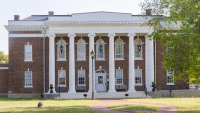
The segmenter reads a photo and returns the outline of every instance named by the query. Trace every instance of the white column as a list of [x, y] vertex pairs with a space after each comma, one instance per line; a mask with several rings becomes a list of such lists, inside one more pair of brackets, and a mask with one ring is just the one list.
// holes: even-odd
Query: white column
[[117, 35], [114, 33], [110, 33], [108, 34], [109, 40], [109, 91], [107, 92], [116, 92], [115, 87], [115, 66], [114, 51], [114, 37]]
[[152, 83], [154, 80], [154, 59], [153, 55], [154, 57], [153, 50], [153, 39], [151, 40], [149, 40], [149, 38], [146, 34], [145, 39], [145, 83], [147, 90], [148, 91], [152, 91], [152, 86], [151, 88]]
[[75, 88], [75, 58], [74, 43], [74, 39], [76, 35], [74, 34], [76, 33], [70, 33], [68, 34], [69, 40], [69, 89], [68, 93], [76, 93]]
[[135, 69], [134, 56], [135, 58], [134, 51], [134, 39], [135, 33], [130, 33], [128, 34], [129, 40], [129, 88], [128, 92], [136, 92], [135, 87]]
[[[57, 35], [53, 34], [49, 34], [48, 38], [49, 36], [49, 86], [48, 86], [49, 88], [51, 83], [53, 86], [53, 93], [56, 93], [55, 88], [55, 36]], [[48, 92], [49, 94], [50, 92], [50, 87]]]
[[93, 49], [93, 52], [95, 52], [94, 47], [94, 37], [97, 35], [94, 33], [90, 33], [88, 34], [89, 40], [89, 88], [88, 92], [92, 92], [92, 76], [93, 74], [94, 75], [93, 79], [94, 81], [94, 92], [96, 92], [95, 88], [95, 65], [94, 66], [95, 62], [95, 57], [93, 60], [94, 60], [93, 63], [93, 73], [92, 75], [92, 59], [90, 53]]

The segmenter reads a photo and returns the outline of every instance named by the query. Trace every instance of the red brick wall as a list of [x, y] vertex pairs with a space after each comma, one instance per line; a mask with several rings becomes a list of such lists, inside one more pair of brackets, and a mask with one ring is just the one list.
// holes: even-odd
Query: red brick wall
[[[165, 84], [167, 84], [167, 70], [163, 68], [162, 69], [164, 56], [161, 53], [165, 51], [165, 47], [164, 49], [161, 45], [161, 41], [157, 40], [156, 43], [156, 76], [157, 74], [156, 79], [157, 90], [165, 90], [170, 86]], [[187, 83], [182, 80], [179, 80], [174, 83], [176, 85], [173, 85], [174, 89], [188, 89], [189, 85]]]
[[[8, 69], [0, 69], [0, 93], [8, 93], [8, 76], [9, 78], [8, 73]], [[9, 65], [7, 64], [0, 64], [0, 67], [9, 67]]]
[[[40, 93], [42, 90], [43, 92], [43, 38], [41, 37], [16, 37], [18, 38], [13, 37], [9, 37], [9, 80], [9, 91], [12, 91], [12, 93]], [[27, 43], [28, 41], [31, 46], [32, 44], [32, 58], [33, 62], [24, 62], [24, 45], [28, 44]], [[24, 88], [25, 84], [25, 71], [27, 71], [28, 67], [31, 72], [32, 70], [32, 80], [33, 88]]]

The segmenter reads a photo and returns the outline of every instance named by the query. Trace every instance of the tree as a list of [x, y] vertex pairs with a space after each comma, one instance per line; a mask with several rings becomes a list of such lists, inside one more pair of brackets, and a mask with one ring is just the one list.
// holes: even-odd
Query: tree
[[0, 51], [0, 64], [4, 64], [8, 63], [8, 55], [5, 55], [4, 52]]
[[[153, 16], [149, 17], [150, 16], [144, 16], [147, 20], [146, 24], [150, 26], [153, 30], [153, 32], [148, 36], [153, 37], [154, 40], [158, 40], [162, 42], [161, 45], [165, 48], [167, 48], [165, 52], [161, 53], [164, 55], [164, 59], [163, 66], [166, 69], [170, 71], [173, 76], [172, 77], [175, 81], [178, 80], [183, 80], [187, 81], [190, 77], [189, 83], [195, 84], [199, 84], [200, 82], [200, 1], [198, 0], [145, 0], [144, 2], [139, 5], [141, 6], [143, 11], [147, 9], [151, 9]], [[173, 72], [175, 72], [174, 76]]]

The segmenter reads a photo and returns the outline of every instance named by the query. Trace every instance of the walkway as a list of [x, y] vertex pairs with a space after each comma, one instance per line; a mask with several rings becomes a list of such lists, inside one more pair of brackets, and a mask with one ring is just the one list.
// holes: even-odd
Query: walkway
[[159, 110], [155, 113], [175, 113], [177, 112], [177, 108], [171, 105], [161, 104], [148, 103], [138, 102], [125, 101], [121, 100], [99, 100], [103, 102], [104, 103], [101, 103], [89, 106], [91, 107], [91, 108], [96, 110], [105, 112], [114, 113], [128, 113], [126, 112], [112, 110], [108, 108], [107, 109], [107, 105], [109, 105], [113, 103], [141, 103], [146, 104], [155, 105], [159, 107]]

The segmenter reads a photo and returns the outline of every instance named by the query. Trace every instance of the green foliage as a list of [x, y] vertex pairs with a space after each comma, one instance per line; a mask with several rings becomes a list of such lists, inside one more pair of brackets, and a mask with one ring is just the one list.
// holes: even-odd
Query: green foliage
[[4, 64], [8, 63], [8, 55], [5, 55], [4, 52], [0, 51], [0, 64]]
[[[152, 14], [155, 15], [150, 17], [148, 16], [143, 16], [148, 20], [146, 24], [148, 24], [153, 30], [152, 34], [148, 35], [154, 39], [154, 40], [161, 41], [161, 43], [162, 47], [166, 48], [166, 51], [162, 53], [164, 56], [163, 68], [170, 70], [168, 71], [172, 73], [170, 73], [174, 79], [174, 81], [182, 79], [183, 80], [188, 81], [188, 78], [190, 78], [189, 82], [195, 84], [196, 84], [200, 83], [200, 1], [198, 0], [145, 0], [144, 2], [139, 5], [141, 6], [143, 11], [147, 9], [152, 9]], [[173, 75], [173, 72], [175, 72], [175, 75]]]
[[152, 82], [152, 86], [155, 85], [155, 82]]

